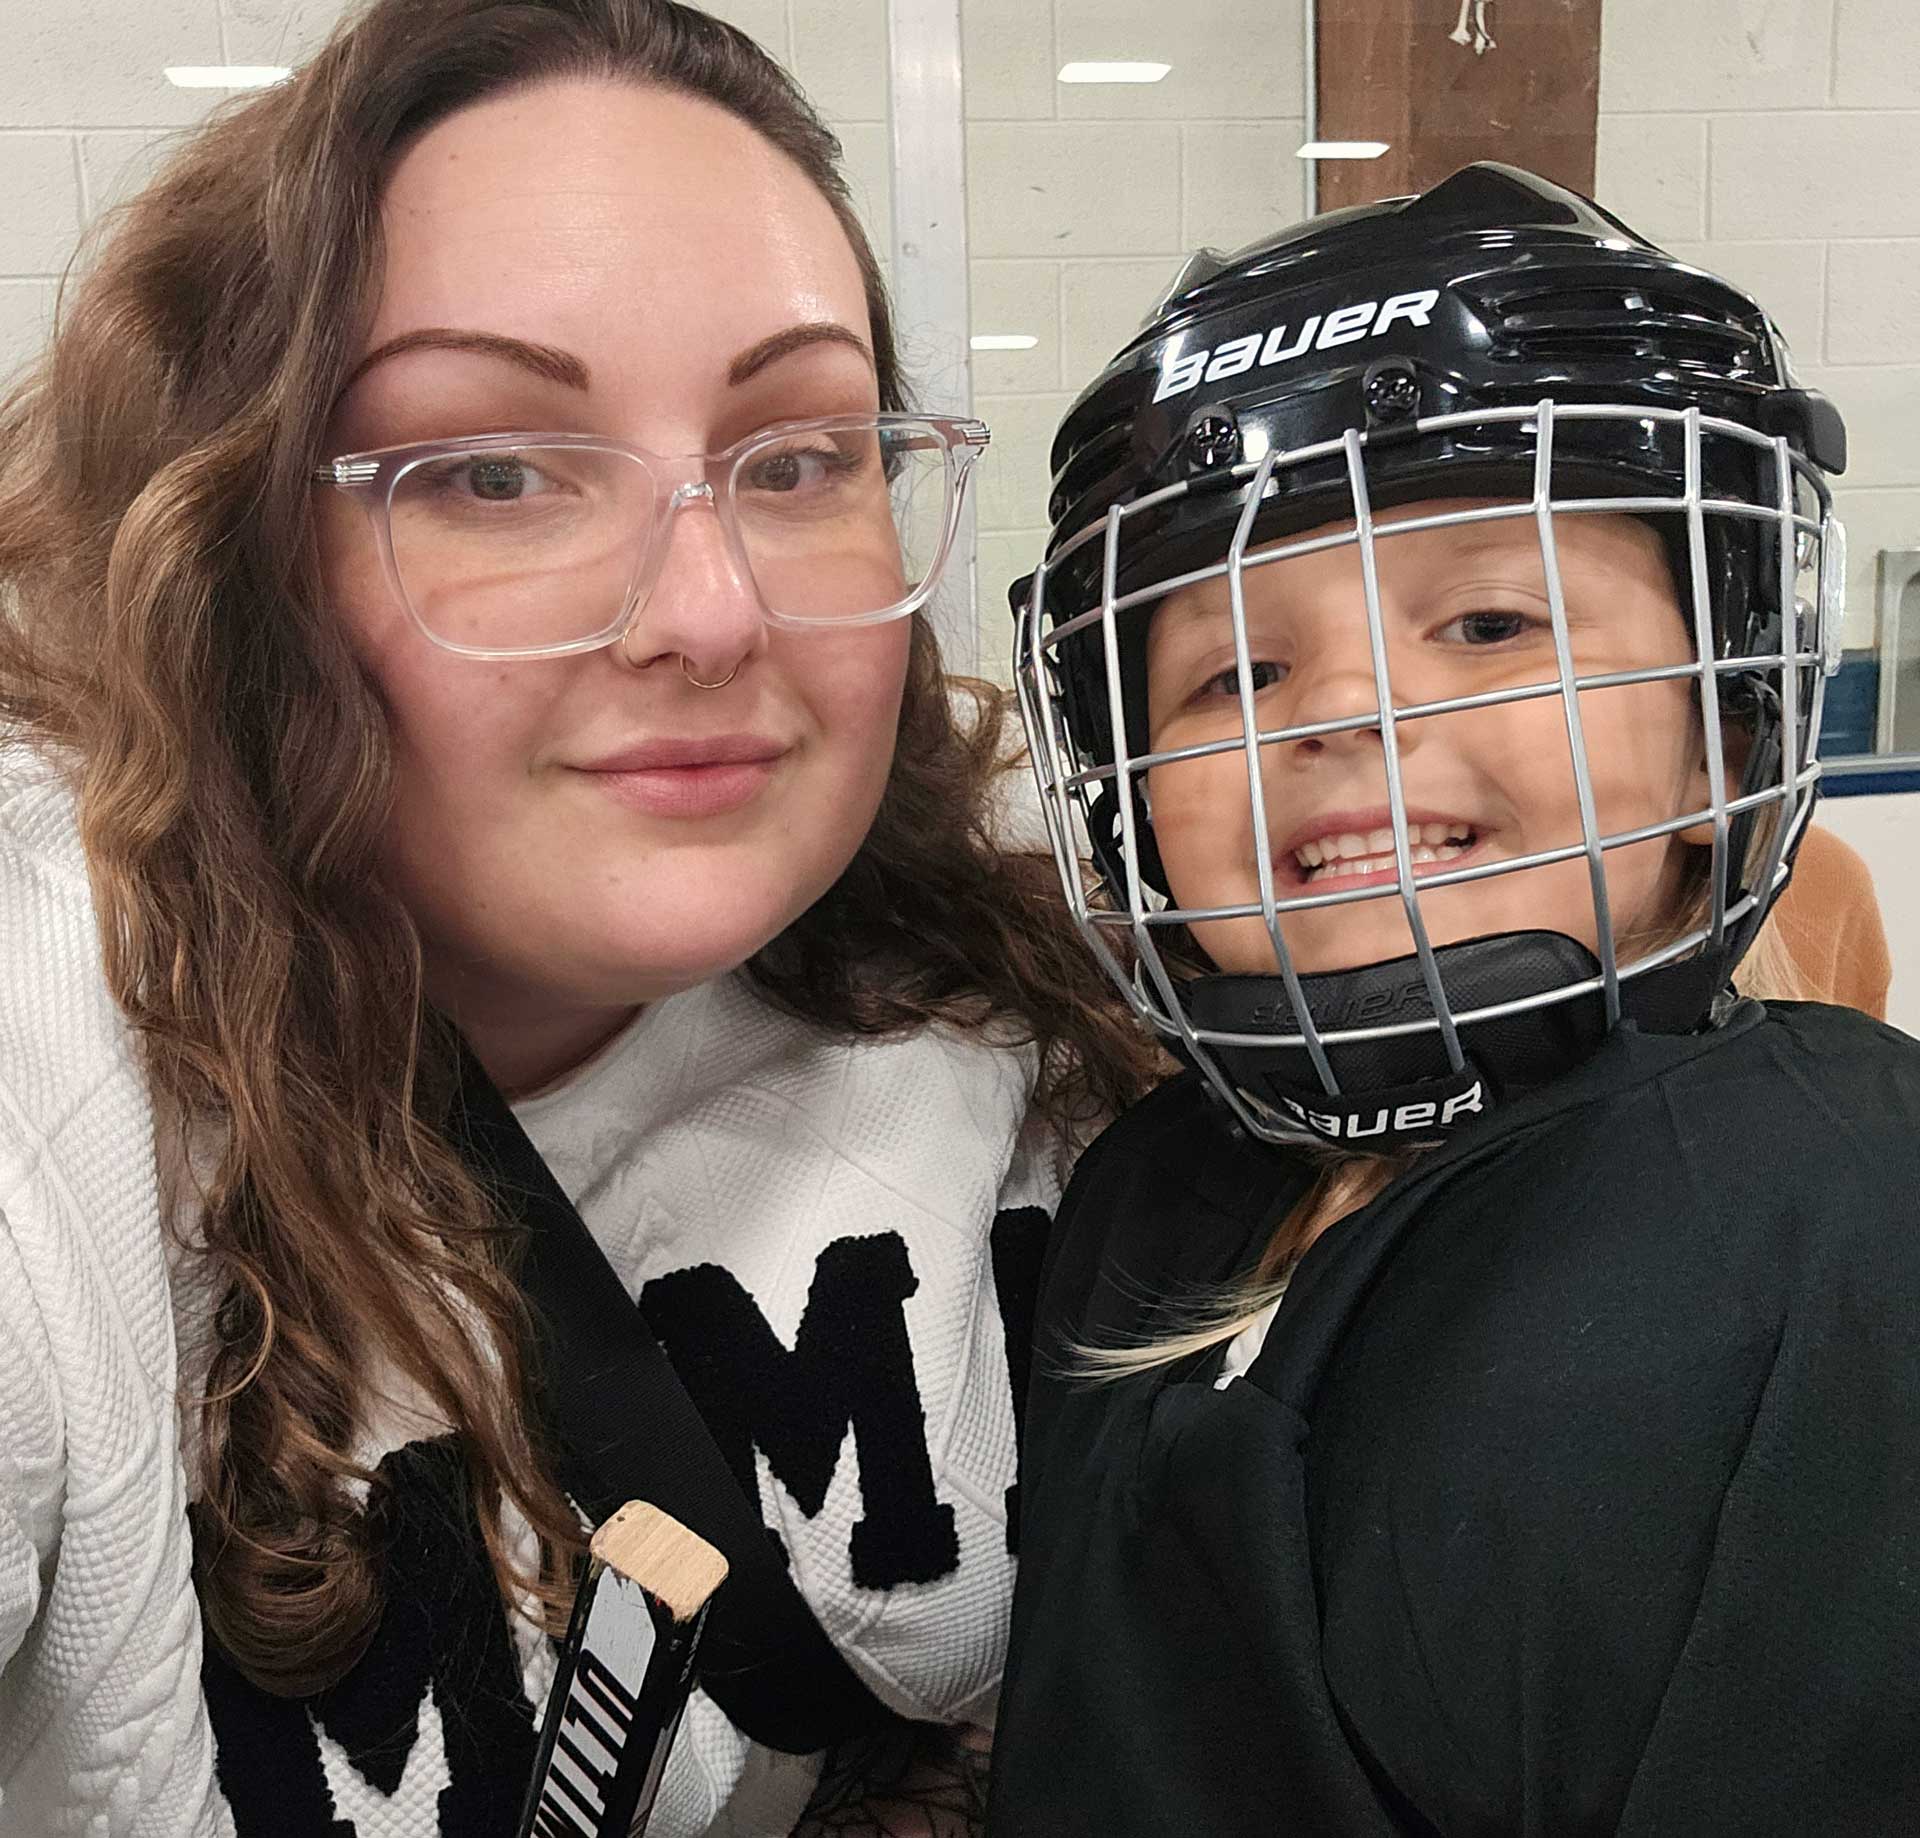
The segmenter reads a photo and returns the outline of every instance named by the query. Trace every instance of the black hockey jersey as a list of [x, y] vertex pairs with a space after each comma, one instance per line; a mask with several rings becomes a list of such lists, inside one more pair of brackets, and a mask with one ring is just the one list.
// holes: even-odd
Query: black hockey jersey
[[1117, 1123], [1084, 1158], [1058, 1216], [1025, 1433], [1021, 1578], [995, 1757], [994, 1838], [1446, 1835], [1450, 1838], [1833, 1838], [1920, 1832], [1920, 1043], [1845, 1010], [1744, 1002], [1712, 1033], [1683, 1039], [1619, 1031], [1588, 1064], [1442, 1148], [1312, 1245], [1246, 1377], [1216, 1390], [1224, 1350], [1114, 1383], [1072, 1377], [1065, 1345], [1131, 1339], [1172, 1318], [1167, 1306], [1247, 1270], [1311, 1172], [1298, 1159], [1233, 1138], [1193, 1077], [1174, 1081]]

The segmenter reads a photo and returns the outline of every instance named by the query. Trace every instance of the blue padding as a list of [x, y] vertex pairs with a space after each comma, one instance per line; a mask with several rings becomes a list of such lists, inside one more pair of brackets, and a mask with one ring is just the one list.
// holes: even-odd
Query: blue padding
[[1880, 665], [1876, 650], [1846, 651], [1839, 671], [1827, 684], [1819, 757], [1826, 766], [1821, 789], [1827, 798], [1920, 792], [1920, 756], [1909, 754], [1882, 756], [1875, 753], [1878, 709]]
[[1829, 798], [1920, 792], [1920, 761], [1902, 755], [1899, 762], [1864, 770], [1834, 771], [1831, 765], [1821, 778], [1822, 796]]
[[1875, 753], [1880, 671], [1878, 654], [1874, 649], [1844, 652], [1840, 670], [1827, 683], [1818, 756], [1828, 761]]

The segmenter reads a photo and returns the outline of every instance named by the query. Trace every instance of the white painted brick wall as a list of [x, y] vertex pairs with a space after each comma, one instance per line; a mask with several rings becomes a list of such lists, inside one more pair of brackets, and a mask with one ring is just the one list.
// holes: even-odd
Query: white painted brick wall
[[970, 264], [970, 325], [974, 334], [1033, 337], [1037, 342], [1028, 350], [976, 350], [971, 358], [975, 395], [1033, 394], [1058, 390], [1062, 372], [1059, 297], [1063, 265], [1060, 261], [981, 259]]
[[[0, 247], [0, 385], [40, 349], [51, 327], [57, 285], [85, 225], [142, 188], [175, 143], [224, 99], [222, 92], [176, 89], [162, 75], [167, 65], [298, 64], [318, 49], [355, 0], [22, 0], [6, 10], [6, 54], [0, 61]], [[884, 261], [890, 242], [886, 0], [711, 0], [709, 9], [739, 25], [797, 73], [842, 139], [855, 201]]]
[[220, 0], [226, 58], [233, 63], [291, 67], [304, 62], [319, 50], [346, 10], [343, 0]]
[[1654, 111], [1694, 112], [1824, 106], [1828, 101], [1835, 0], [1603, 0], [1600, 105], [1603, 111], [1630, 113]]
[[1849, 423], [1851, 456], [1836, 498], [1850, 533], [1848, 644], [1871, 644], [1878, 551], [1920, 545], [1920, 46], [1920, 5], [1901, 0], [1605, 0], [1597, 180], [1600, 199], [1675, 253], [1750, 289], [1779, 320], [1807, 382], [1832, 394]]
[[1915, 75], [1920, 69], [1920, 10], [1909, 0], [1842, 0], [1836, 22], [1834, 70], [1830, 101], [1837, 106], [1849, 108], [1912, 108], [1915, 100]]
[[39, 349], [50, 332], [53, 322], [57, 284], [52, 278], [0, 278], [0, 382]]
[[1836, 365], [1908, 364], [1920, 356], [1920, 238], [1835, 242], [1830, 248], [1825, 296], [1828, 328], [1826, 357]]
[[12, 201], [9, 209], [0, 215], [0, 272], [25, 275], [55, 273], [63, 266], [79, 234], [81, 214], [78, 151], [73, 135], [31, 130], [0, 135], [0, 195]]
[[1736, 238], [1775, 235], [1802, 224], [1816, 224], [1829, 239], [1920, 235], [1920, 102], [1905, 111], [1814, 111], [1758, 112], [1712, 117], [1712, 234]]
[[1705, 120], [1693, 114], [1614, 116], [1602, 112], [1596, 130], [1596, 187], [1600, 200], [1642, 234], [1658, 242], [1699, 240], [1706, 235], [1708, 176], [1708, 127]]
[[1296, 154], [1305, 137], [1302, 118], [1284, 116], [1255, 122], [1187, 123], [1182, 129], [1182, 248], [1188, 251], [1206, 245], [1226, 252], [1272, 235], [1310, 213], [1306, 165]]
[[102, 212], [137, 195], [157, 173], [173, 149], [193, 130], [187, 127], [160, 129], [108, 129], [84, 131], [77, 135], [83, 210], [89, 223]]
[[1886, 930], [1892, 962], [1892, 980], [1888, 1002], [1888, 1021], [1910, 1033], [1920, 1037], [1920, 857], [1915, 856], [1914, 839], [1920, 832], [1920, 794], [1827, 799], [1819, 806], [1818, 821], [1855, 847], [1868, 862]]
[[170, 65], [212, 65], [224, 62], [222, 19], [215, 0], [128, 0], [122, 5], [96, 0], [33, 0], [6, 9], [6, 58], [0, 62], [0, 126], [69, 130], [82, 126], [148, 126], [197, 121], [209, 101], [207, 93], [176, 89], [165, 81], [162, 69]]
[[[996, 396], [975, 394], [975, 411], [990, 423], [994, 436], [991, 449], [979, 469], [979, 523], [982, 533], [1002, 532], [1045, 525], [1049, 483], [1048, 455], [1054, 430], [1074, 398], [1069, 393], [1057, 392], [1036, 395]], [[980, 580], [981, 598], [1003, 621], [1005, 613], [1004, 583]], [[1009, 649], [1012, 629], [1003, 623], [999, 631], [983, 634], [1000, 640], [995, 647], [983, 647], [983, 660], [993, 663]], [[1021, 569], [1022, 573], [1040, 559], [1037, 550]], [[997, 605], [989, 596], [999, 594]]]
[[791, 69], [817, 108], [834, 122], [887, 122], [889, 93], [887, 0], [805, 0], [791, 11]]
[[970, 253], [975, 259], [1037, 255], [1112, 256], [1178, 251], [1180, 244], [1180, 125], [1168, 122], [973, 122], [968, 131]]
[[[1064, 120], [1089, 118], [1264, 121], [1303, 114], [1304, 41], [1299, 0], [1085, 0], [1053, 0], [1054, 50], [1059, 61], [1159, 61], [1172, 67], [1163, 81], [1143, 86], [1059, 86], [1056, 111]], [[1045, 0], [1036, 0], [1027, 30], [1038, 32], [1046, 19]]]
[[1075, 393], [1088, 384], [1133, 335], [1174, 278], [1178, 263], [1162, 257], [1149, 260], [1077, 262], [1063, 266], [1061, 298], [1062, 385]]
[[1051, 120], [1055, 114], [1057, 60], [1054, 54], [1051, 24], [1044, 0], [962, 0], [962, 53], [967, 115], [973, 120]]
[[[974, 353], [976, 408], [994, 424], [994, 444], [981, 473], [978, 597], [983, 669], [1004, 675], [1011, 643], [1006, 584], [1035, 565], [1043, 548], [1050, 443], [1060, 415], [1130, 336], [1194, 247], [1231, 249], [1275, 232], [1306, 214], [1305, 167], [1296, 156], [1306, 112], [1302, 0], [963, 0], [973, 331], [1031, 334], [1037, 345], [1024, 354]], [[1069, 86], [1056, 82], [1058, 68], [1068, 61], [1164, 62], [1173, 68], [1163, 81], [1149, 85]], [[1041, 285], [1049, 266], [1058, 285]]]
[[[1847, 644], [1871, 645], [1880, 551], [1920, 546], [1920, 4], [1897, 0], [1605, 0], [1597, 189], [1602, 200], [1678, 254], [1749, 288], [1777, 317], [1808, 383], [1833, 396], [1849, 423], [1850, 463], [1835, 498], [1849, 535]], [[1889, 1018], [1920, 1033], [1920, 876], [1913, 868], [1920, 796], [1830, 800], [1820, 818], [1868, 857], [1896, 962]]]

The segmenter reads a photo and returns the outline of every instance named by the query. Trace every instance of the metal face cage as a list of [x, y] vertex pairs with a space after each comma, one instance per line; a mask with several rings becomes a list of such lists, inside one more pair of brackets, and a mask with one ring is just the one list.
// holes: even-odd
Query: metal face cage
[[[1691, 409], [1546, 400], [1425, 418], [1406, 433], [1464, 438], [1495, 427], [1502, 442], [1526, 436], [1532, 464], [1513, 479], [1514, 502], [1376, 521], [1367, 434], [1353, 427], [1337, 438], [1240, 461], [1229, 475], [1185, 479], [1119, 504], [1057, 545], [1036, 572], [1016, 616], [1015, 677], [1055, 862], [1080, 931], [1139, 1019], [1199, 1068], [1247, 1132], [1269, 1141], [1298, 1142], [1326, 1132], [1276, 1110], [1222, 1064], [1223, 1051], [1296, 1048], [1329, 1098], [1344, 1095], [1334, 1060], [1341, 1048], [1415, 1035], [1437, 1042], [1452, 1073], [1463, 1072], [1476, 1029], [1512, 1016], [1599, 998], [1609, 1030], [1621, 1020], [1623, 989], [1660, 968], [1716, 951], [1738, 958], [1788, 874], [1791, 852], [1813, 806], [1824, 681], [1838, 664], [1845, 565], [1844, 535], [1822, 475], [1784, 439]], [[1415, 531], [1497, 519], [1526, 520], [1538, 539], [1556, 670], [1544, 680], [1423, 704], [1395, 698], [1376, 565], [1377, 545]], [[1406, 724], [1541, 697], [1560, 703], [1582, 832], [1564, 846], [1415, 876], [1398, 737]], [[1247, 634], [1245, 572], [1293, 557], [1349, 545], [1357, 550], [1372, 662], [1374, 712], [1309, 725], [1259, 729]], [[1585, 858], [1597, 939], [1597, 969], [1504, 1001], [1455, 1007], [1423, 911], [1424, 897], [1445, 887]], [[1277, 898], [1260, 749], [1355, 729], [1379, 733], [1392, 821], [1394, 882]], [[1575, 670], [1554, 520], [1581, 513], [1657, 517], [1685, 530], [1678, 598], [1692, 638], [1692, 662], [1585, 676]], [[1701, 713], [1710, 797], [1706, 806], [1612, 835], [1600, 830], [1581, 716], [1580, 692], [1669, 679], [1691, 680]], [[1153, 608], [1175, 590], [1223, 576], [1228, 585], [1241, 733], [1163, 753], [1130, 745], [1127, 659], [1139, 657]], [[1143, 788], [1156, 766], [1230, 751], [1244, 752], [1258, 902], [1186, 909], [1160, 891]], [[1414, 1019], [1361, 1020], [1319, 1012], [1283, 935], [1282, 915], [1376, 899], [1397, 901], [1412, 939], [1425, 1012]], [[1253, 917], [1263, 923], [1291, 1012], [1287, 1031], [1246, 1033], [1197, 1023], [1182, 993], [1196, 978], [1162, 947], [1174, 927]], [[1713, 833], [1705, 917], [1678, 936], [1622, 961], [1608, 899], [1607, 853], [1710, 822]], [[1141, 585], [1129, 530], [1195, 490], [1218, 491], [1237, 490], [1241, 507], [1221, 559]], [[1580, 434], [1597, 424], [1602, 438], [1659, 436], [1684, 455], [1679, 492], [1555, 495], [1556, 468], [1577, 477]], [[1764, 597], [1784, 613], [1770, 623], [1716, 618], [1709, 583], [1709, 529], [1742, 535], [1768, 562]], [[1324, 483], [1330, 466], [1345, 473], [1344, 501], [1331, 501], [1316, 482], [1312, 528], [1351, 519], [1352, 529], [1251, 546], [1256, 526], [1306, 473]], [[1749, 707], [1770, 703], [1778, 738], [1739, 794], [1728, 794], [1722, 727], [1730, 702]], [[1076, 734], [1066, 646], [1097, 644], [1104, 669], [1104, 719], [1090, 722], [1081, 697]], [[1727, 478], [1730, 458], [1758, 483], [1748, 497], [1710, 495], [1704, 480]], [[1049, 590], [1078, 559], [1081, 580], [1097, 575], [1097, 598]], [[1101, 903], [1086, 871], [1087, 847], [1106, 828]], [[1444, 468], [1416, 496], [1447, 496]], [[1727, 643], [1763, 628], [1777, 644]]]

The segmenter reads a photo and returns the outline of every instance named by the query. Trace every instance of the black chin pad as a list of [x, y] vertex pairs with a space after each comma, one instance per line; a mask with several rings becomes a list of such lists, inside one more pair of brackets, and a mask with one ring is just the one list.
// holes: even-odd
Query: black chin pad
[[[1491, 1109], [1498, 1100], [1548, 1083], [1591, 1055], [1608, 1033], [1603, 991], [1458, 1026], [1465, 1066], [1453, 1071], [1437, 1028], [1325, 1048], [1340, 1092], [1328, 1095], [1304, 1046], [1280, 1044], [1282, 1037], [1301, 1033], [1281, 977], [1214, 975], [1195, 979], [1180, 989], [1188, 1017], [1198, 1031], [1274, 1037], [1275, 1045], [1207, 1046], [1256, 1116], [1370, 1153], [1433, 1142]], [[1536, 931], [1495, 935], [1439, 948], [1432, 954], [1454, 1018], [1597, 979], [1601, 968], [1590, 950], [1564, 934]], [[1417, 955], [1347, 970], [1299, 979], [1315, 1028], [1322, 1034], [1430, 1020], [1434, 1012]], [[1636, 975], [1620, 984], [1622, 1019], [1650, 1033], [1687, 1033], [1710, 1023], [1713, 1004], [1740, 952], [1731, 934], [1725, 945]]]
[[[1498, 935], [1437, 948], [1433, 954], [1449, 1008], [1455, 1016], [1569, 987], [1601, 973], [1589, 949], [1560, 933], [1540, 931]], [[1606, 1031], [1604, 1000], [1598, 990], [1587, 996], [1471, 1025], [1461, 1039], [1474, 1064], [1490, 1073], [1496, 1096], [1544, 1083], [1593, 1051]], [[1319, 1034], [1429, 1020], [1435, 1012], [1416, 954], [1348, 970], [1305, 976], [1299, 982]], [[1195, 979], [1183, 992], [1189, 1019], [1198, 1030], [1279, 1037], [1302, 1032], [1280, 976], [1213, 975]], [[1452, 1077], [1438, 1029], [1329, 1047], [1326, 1054], [1343, 1094], [1391, 1092]], [[1323, 1107], [1327, 1095], [1304, 1047], [1247, 1048], [1221, 1045], [1211, 1048], [1235, 1084]]]

